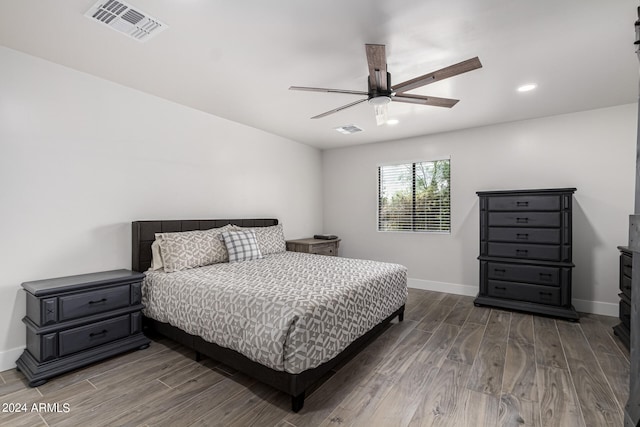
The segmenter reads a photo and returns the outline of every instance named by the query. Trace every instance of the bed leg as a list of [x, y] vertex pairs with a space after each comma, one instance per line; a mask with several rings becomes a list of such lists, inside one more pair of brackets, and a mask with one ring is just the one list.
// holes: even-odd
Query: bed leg
[[402, 310], [402, 312], [401, 310], [398, 314], [398, 318], [399, 322], [402, 322], [404, 319], [404, 306]]
[[305, 392], [304, 391], [302, 392], [296, 396], [292, 396], [291, 403], [292, 401], [292, 411], [296, 413], [298, 412], [303, 408], [305, 396]]
[[200, 352], [196, 351], [195, 354], [195, 360], [196, 362], [200, 362], [202, 360], [202, 356]]

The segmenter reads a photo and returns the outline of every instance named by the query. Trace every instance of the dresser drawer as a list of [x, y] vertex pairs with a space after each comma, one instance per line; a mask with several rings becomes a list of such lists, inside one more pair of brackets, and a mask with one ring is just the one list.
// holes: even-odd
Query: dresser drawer
[[560, 275], [561, 269], [553, 267], [534, 266], [511, 264], [488, 262], [487, 269], [488, 278], [493, 279], [509, 281], [522, 282], [552, 286], [560, 286]]
[[488, 226], [521, 227], [560, 227], [561, 223], [561, 216], [560, 212], [488, 212]]
[[561, 204], [561, 200], [559, 195], [521, 195], [517, 196], [494, 197], [489, 198], [488, 205], [489, 210], [496, 211], [556, 211], [560, 210]]
[[498, 243], [488, 243], [488, 255], [495, 257], [542, 260], [555, 261], [561, 261], [561, 247], [558, 245], [532, 245], [520, 244]]
[[631, 299], [632, 280], [630, 277], [624, 276], [623, 276], [620, 281], [620, 287], [623, 293], [630, 299]]
[[63, 321], [75, 318], [82, 317], [107, 311], [122, 307], [128, 306], [130, 302], [130, 285], [116, 286], [118, 287], [107, 288], [59, 297], [59, 321]]
[[629, 304], [623, 299], [621, 299], [619, 305], [619, 316], [621, 323], [627, 327], [627, 329], [630, 329], [630, 324], [631, 308]]
[[534, 243], [538, 243], [561, 244], [561, 238], [560, 229], [546, 228], [515, 228], [493, 227], [489, 227], [488, 236], [488, 241], [503, 242]]
[[560, 288], [528, 284], [516, 283], [505, 281], [488, 280], [488, 295], [493, 297], [510, 299], [550, 305], [560, 305], [561, 299]]
[[129, 315], [122, 316], [110, 319], [84, 326], [63, 331], [59, 333], [59, 356], [63, 356], [123, 338], [130, 334], [130, 319]]
[[632, 257], [628, 255], [622, 253], [621, 257], [621, 261], [622, 274], [627, 277], [630, 278], [632, 277]]

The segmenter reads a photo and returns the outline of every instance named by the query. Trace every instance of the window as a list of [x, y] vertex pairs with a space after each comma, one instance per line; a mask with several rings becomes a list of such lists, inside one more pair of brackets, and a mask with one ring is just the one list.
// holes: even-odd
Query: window
[[378, 171], [378, 231], [384, 231], [450, 232], [450, 159], [441, 160], [379, 166]]

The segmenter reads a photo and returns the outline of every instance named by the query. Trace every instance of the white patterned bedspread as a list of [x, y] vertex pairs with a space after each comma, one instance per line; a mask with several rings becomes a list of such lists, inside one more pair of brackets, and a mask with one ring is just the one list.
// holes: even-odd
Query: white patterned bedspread
[[406, 267], [396, 264], [293, 252], [285, 252], [266, 256], [262, 259], [237, 263], [224, 263], [170, 273], [148, 271], [142, 285], [146, 316], [167, 323], [206, 340], [237, 351], [253, 360], [276, 370], [297, 373], [318, 366], [334, 357], [350, 344], [405, 304], [407, 296]]

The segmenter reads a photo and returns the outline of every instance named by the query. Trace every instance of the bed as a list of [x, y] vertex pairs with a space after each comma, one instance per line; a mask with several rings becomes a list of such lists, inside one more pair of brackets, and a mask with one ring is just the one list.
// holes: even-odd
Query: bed
[[339, 363], [362, 348], [368, 341], [397, 315], [402, 322], [406, 297], [406, 269], [401, 265], [291, 252], [272, 253], [256, 260], [232, 263], [221, 263], [168, 273], [161, 270], [147, 271], [152, 264], [151, 246], [157, 233], [207, 230], [227, 226], [275, 228], [278, 219], [238, 219], [234, 220], [199, 220], [137, 221], [132, 223], [132, 270], [147, 273], [143, 285], [143, 302], [145, 306], [145, 326], [149, 332], [156, 332], [195, 350], [197, 358], [206, 355], [292, 396], [292, 411], [297, 412], [303, 407], [306, 389]]

